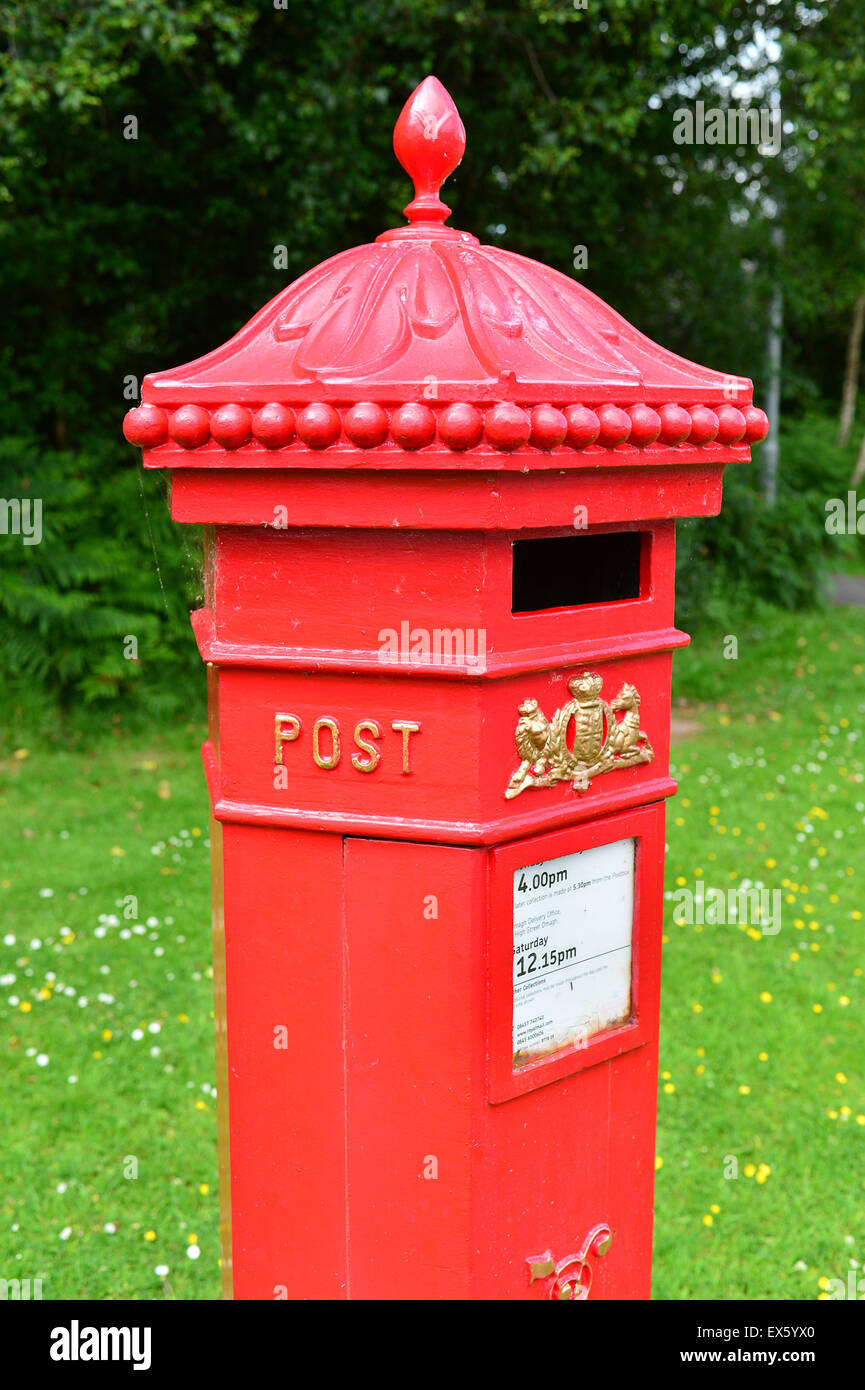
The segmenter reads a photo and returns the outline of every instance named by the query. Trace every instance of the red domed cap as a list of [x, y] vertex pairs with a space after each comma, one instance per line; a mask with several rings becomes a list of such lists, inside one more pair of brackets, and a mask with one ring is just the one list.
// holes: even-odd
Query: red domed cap
[[184, 452], [201, 449], [194, 466], [225, 467], [229, 450], [233, 467], [303, 467], [311, 449], [324, 467], [358, 466], [363, 454], [375, 469], [477, 466], [477, 460], [454, 457], [476, 449], [497, 469], [597, 466], [602, 451], [617, 451], [616, 465], [642, 466], [703, 461], [713, 466], [747, 458], [749, 444], [766, 436], [765, 415], [751, 406], [751, 381], [690, 362], [647, 338], [573, 277], [449, 226], [439, 189], [464, 156], [466, 134], [453, 100], [437, 78], [428, 75], [408, 98], [394, 126], [394, 151], [416, 186], [406, 225], [387, 229], [372, 243], [345, 249], [291, 283], [221, 347], [183, 366], [148, 375], [142, 385], [143, 405], [128, 414], [124, 428], [129, 440], [144, 447], [147, 466], [180, 466]]

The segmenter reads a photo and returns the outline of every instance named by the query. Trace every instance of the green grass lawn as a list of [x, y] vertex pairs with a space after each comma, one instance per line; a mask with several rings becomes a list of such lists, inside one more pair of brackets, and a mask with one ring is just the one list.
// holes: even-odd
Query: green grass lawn
[[[865, 948], [862, 943], [865, 671], [865, 616], [856, 610], [834, 609], [824, 615], [758, 615], [737, 631], [738, 659], [725, 660], [720, 630], [677, 657], [676, 694], [703, 731], [674, 749], [680, 792], [669, 809], [668, 895], [697, 882], [723, 889], [750, 881], [783, 891], [781, 930], [764, 936], [757, 925], [676, 925], [668, 896], [662, 1014], [654, 1295], [660, 1298], [818, 1298], [821, 1279], [845, 1278], [852, 1259], [865, 1263]], [[83, 748], [35, 737], [0, 761], [0, 982], [2, 1164], [0, 1277], [42, 1278], [44, 1298], [217, 1298], [219, 1273], [206, 794], [197, 750], [203, 730], [193, 724], [147, 741], [111, 730]]]
[[[658, 1298], [826, 1298], [825, 1281], [846, 1278], [852, 1261], [865, 1263], [865, 967], [863, 880], [865, 614], [838, 607], [823, 615], [763, 615], [732, 633], [704, 634], [698, 647], [677, 657], [677, 694], [692, 692], [706, 702], [690, 709], [705, 731], [673, 750], [680, 792], [669, 808], [659, 1104], [654, 1292]], [[725, 890], [748, 881], [783, 890], [780, 931], [763, 935], [759, 923], [675, 925], [672, 893], [697, 881]], [[738, 660], [723, 659], [726, 635], [738, 636]]]
[[220, 1284], [209, 918], [208, 806], [198, 750], [202, 729], [191, 726], [147, 743], [109, 734], [87, 754], [39, 744], [3, 761], [0, 773], [0, 835], [4, 848], [0, 882], [0, 1035], [2, 1039], [2, 1225], [0, 1229], [0, 1276], [42, 1278], [44, 1298], [217, 1298]]

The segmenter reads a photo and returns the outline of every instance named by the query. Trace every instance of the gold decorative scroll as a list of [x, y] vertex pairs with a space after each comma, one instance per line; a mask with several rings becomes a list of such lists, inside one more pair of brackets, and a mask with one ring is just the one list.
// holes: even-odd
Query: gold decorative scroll
[[550, 1250], [527, 1259], [529, 1284], [533, 1284], [538, 1280], [553, 1280], [546, 1287], [547, 1300], [576, 1301], [585, 1301], [589, 1296], [593, 1279], [593, 1267], [589, 1262], [589, 1255], [603, 1257], [609, 1251], [613, 1235], [612, 1229], [606, 1221], [594, 1226], [585, 1238], [579, 1251], [556, 1261]]

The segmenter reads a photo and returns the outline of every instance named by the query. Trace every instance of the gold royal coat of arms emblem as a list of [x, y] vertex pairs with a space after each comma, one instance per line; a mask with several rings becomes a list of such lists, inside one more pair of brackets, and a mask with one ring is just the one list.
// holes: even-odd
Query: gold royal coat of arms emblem
[[[576, 791], [585, 791], [594, 777], [617, 768], [623, 768], [650, 761], [655, 756], [647, 736], [640, 726], [640, 697], [634, 685], [624, 683], [611, 703], [601, 698], [603, 679], [599, 674], [586, 671], [568, 681], [571, 698], [548, 719], [535, 699], [527, 699], [520, 705], [515, 740], [521, 763], [511, 778], [504, 796], [511, 799], [530, 787], [548, 787], [562, 781], [570, 781]], [[573, 740], [569, 743], [569, 727], [574, 722]]]

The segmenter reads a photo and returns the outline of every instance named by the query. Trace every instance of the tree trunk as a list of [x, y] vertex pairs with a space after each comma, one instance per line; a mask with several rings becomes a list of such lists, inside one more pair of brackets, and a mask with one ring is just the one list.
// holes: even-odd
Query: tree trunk
[[865, 293], [860, 293], [856, 298], [848, 341], [839, 425], [838, 444], [843, 447], [847, 443], [854, 418], [857, 394], [863, 330], [865, 326]]
[[850, 486], [854, 491], [865, 475], [865, 435], [863, 435], [855, 467], [850, 482]]
[[[765, 501], [771, 508], [776, 502], [779, 465], [780, 401], [783, 329], [783, 292], [780, 280], [780, 268], [776, 261], [775, 279], [770, 298], [767, 340], [768, 382], [766, 409], [771, 423], [771, 428], [762, 450], [762, 482]], [[784, 232], [780, 222], [772, 227], [771, 240], [779, 258], [784, 246]]]

